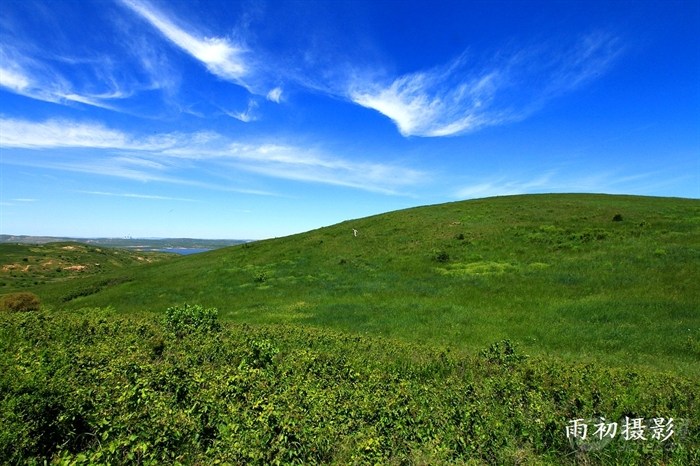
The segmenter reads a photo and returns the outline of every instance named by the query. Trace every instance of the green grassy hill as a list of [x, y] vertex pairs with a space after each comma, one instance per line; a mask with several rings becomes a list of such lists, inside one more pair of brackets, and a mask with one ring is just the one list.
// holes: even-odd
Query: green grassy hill
[[[0, 456], [10, 464], [331, 464], [343, 465], [638, 464], [688, 465], [700, 462], [700, 427], [697, 416], [700, 395], [700, 201], [605, 195], [539, 195], [493, 198], [422, 207], [351, 221], [297, 235], [151, 263], [142, 260], [66, 280], [24, 281], [13, 287], [37, 293], [48, 306], [36, 311], [0, 313]], [[586, 439], [566, 435], [574, 420], [589, 427]], [[78, 245], [56, 245], [55, 253], [81, 252]], [[11, 263], [41, 264], [40, 260], [18, 254]], [[80, 265], [94, 252], [87, 248], [71, 260]], [[635, 424], [645, 439], [634, 439]]]
[[473, 351], [507, 337], [529, 354], [550, 355], [571, 360], [598, 360], [613, 366], [645, 366], [682, 373], [700, 374], [700, 201], [684, 199], [572, 194], [510, 196], [419, 207], [346, 222], [297, 235], [247, 244], [137, 268], [108, 286], [86, 287], [77, 281], [36, 287], [36, 292], [48, 303], [69, 308], [110, 305], [123, 312], [163, 311], [174, 304], [194, 303], [217, 308], [224, 319], [249, 323], [291, 323], [449, 346], [458, 350]]
[[172, 255], [168, 254], [99, 247], [68, 241], [61, 241], [41, 244], [0, 243], [0, 294], [24, 289], [49, 283], [62, 282], [73, 279], [100, 276], [122, 271], [134, 266], [153, 263], [171, 259]]

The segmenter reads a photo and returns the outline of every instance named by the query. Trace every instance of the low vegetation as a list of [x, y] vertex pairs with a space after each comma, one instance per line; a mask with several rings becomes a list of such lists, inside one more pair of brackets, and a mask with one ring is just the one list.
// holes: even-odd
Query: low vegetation
[[[182, 305], [159, 319], [154, 314], [124, 315], [108, 309], [0, 314], [0, 456], [11, 464], [174, 464], [474, 464], [658, 464], [687, 465], [700, 463], [699, 386], [697, 379], [640, 371], [610, 369], [596, 364], [569, 364], [527, 356], [509, 341], [497, 342], [472, 356], [437, 347], [290, 325], [219, 324], [215, 310]], [[592, 423], [586, 441], [567, 439], [566, 429], [575, 418]], [[621, 426], [613, 438], [596, 439], [593, 426], [602, 417]], [[644, 440], [625, 439], [623, 428], [626, 420], [644, 418]], [[668, 439], [655, 438], [651, 418], [673, 419], [673, 433]]]
[[[484, 199], [410, 209], [351, 221], [289, 237], [255, 242], [187, 257], [173, 257], [151, 262], [131, 257], [109, 269], [72, 269], [41, 278], [33, 265], [51, 261], [18, 250], [2, 257], [10, 275], [0, 289], [4, 301], [20, 302], [15, 293], [34, 293], [43, 304], [31, 312], [0, 312], [0, 456], [12, 464], [164, 464], [637, 464], [700, 464], [700, 200], [596, 195], [537, 195]], [[75, 243], [49, 246], [68, 267], [101, 262], [84, 259]], [[569, 435], [573, 420], [588, 427], [587, 437]]]

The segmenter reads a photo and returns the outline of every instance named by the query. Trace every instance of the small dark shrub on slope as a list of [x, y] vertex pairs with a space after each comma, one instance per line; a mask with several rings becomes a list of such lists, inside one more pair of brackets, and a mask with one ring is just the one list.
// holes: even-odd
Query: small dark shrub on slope
[[434, 251], [433, 252], [433, 257], [432, 255], [433, 260], [439, 263], [446, 263], [450, 261], [450, 258], [449, 253], [443, 250], [436, 250]]
[[16, 293], [12, 293], [4, 296], [0, 299], [0, 310], [8, 312], [14, 312], [37, 311], [41, 308], [41, 303], [38, 296], [29, 292], [20, 292]]

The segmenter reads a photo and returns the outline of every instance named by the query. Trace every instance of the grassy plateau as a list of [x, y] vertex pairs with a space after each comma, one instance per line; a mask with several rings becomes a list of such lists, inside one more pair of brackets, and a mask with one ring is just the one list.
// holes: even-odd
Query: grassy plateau
[[[37, 246], [0, 245], [1, 295], [29, 290], [43, 301], [42, 311], [2, 313], [0, 335], [2, 413], [8, 420], [0, 437], [0, 455], [17, 464], [46, 459], [55, 463], [314, 464], [698, 464], [700, 454], [700, 201], [688, 199], [571, 194], [508, 196], [414, 208], [350, 221], [288, 237], [254, 242], [186, 257], [138, 254], [66, 243]], [[590, 421], [589, 441], [600, 416], [620, 424], [616, 437], [595, 443], [566, 437], [567, 422], [579, 418]], [[625, 420], [646, 418], [646, 441], [621, 438]], [[676, 419], [674, 436], [664, 442], [653, 438], [651, 419]]]

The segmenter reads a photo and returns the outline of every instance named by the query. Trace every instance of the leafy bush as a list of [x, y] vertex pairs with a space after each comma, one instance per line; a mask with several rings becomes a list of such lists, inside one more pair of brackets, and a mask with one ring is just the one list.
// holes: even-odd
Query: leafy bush
[[269, 340], [258, 340], [254, 339], [249, 342], [249, 352], [244, 358], [244, 362], [251, 367], [256, 368], [265, 368], [273, 362], [273, 358], [279, 353], [279, 349]]
[[[595, 364], [568, 364], [552, 359], [524, 358], [507, 340], [498, 342], [475, 357], [397, 341], [294, 326], [229, 325], [215, 334], [195, 331], [179, 337], [150, 316], [124, 316], [107, 309], [0, 314], [0, 458], [7, 464], [335, 464], [538, 464], [543, 465], [664, 464], [675, 465], [700, 464], [700, 427], [695, 421], [700, 408], [700, 381], [666, 373], [609, 369]], [[673, 418], [677, 430], [666, 442], [652, 439], [626, 442], [621, 433], [597, 450], [568, 441], [565, 429], [572, 419], [597, 419], [601, 416], [621, 423], [626, 418]], [[183, 306], [169, 312], [171, 317], [207, 313], [200, 306]]]
[[3, 296], [0, 302], [0, 310], [10, 312], [38, 311], [41, 307], [41, 303], [38, 296], [29, 292], [19, 292], [17, 293], [13, 293]]
[[186, 304], [183, 306], [175, 306], [171, 307], [166, 310], [164, 322], [166, 329], [180, 336], [194, 332], [204, 332], [217, 331], [221, 328], [218, 319], [218, 310], [215, 308], [204, 308], [200, 305], [194, 305]]
[[509, 340], [502, 340], [502, 341], [494, 343], [480, 353], [482, 357], [490, 363], [505, 366], [511, 366], [521, 362], [527, 357], [517, 353], [514, 344]]

